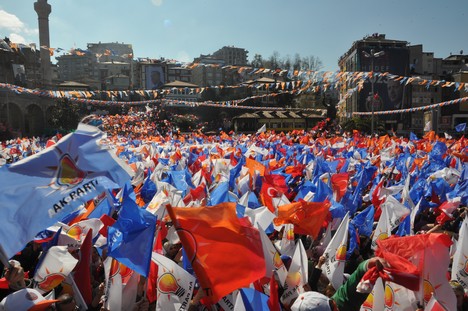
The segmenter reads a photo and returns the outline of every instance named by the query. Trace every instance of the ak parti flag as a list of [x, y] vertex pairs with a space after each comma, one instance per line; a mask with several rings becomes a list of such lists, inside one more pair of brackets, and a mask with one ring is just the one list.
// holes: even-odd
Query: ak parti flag
[[103, 141], [104, 133], [92, 126], [80, 124], [76, 131], [64, 137], [56, 144], [46, 149], [41, 152], [10, 165], [0, 167], [0, 209], [2, 217], [0, 217], [0, 240], [6, 256], [10, 258], [19, 251], [41, 231], [59, 221], [72, 212], [107, 189], [119, 188], [131, 177], [128, 165], [111, 153], [108, 146]]
[[237, 289], [250, 286], [249, 284], [265, 276], [265, 262], [261, 239], [259, 231], [250, 224], [246, 218], [239, 219], [236, 214], [236, 203], [222, 203], [214, 206], [191, 208], [181, 208], [166, 206], [169, 214], [176, 228], [180, 239], [197, 277], [201, 288], [205, 293], [205, 297], [208, 303], [216, 303], [223, 297]]
[[308, 202], [304, 201], [296, 202], [284, 205], [278, 207], [278, 216], [274, 220], [275, 225], [290, 224], [294, 224], [294, 228], [296, 233], [311, 235], [315, 240], [329, 211], [331, 204], [328, 200], [323, 202]]

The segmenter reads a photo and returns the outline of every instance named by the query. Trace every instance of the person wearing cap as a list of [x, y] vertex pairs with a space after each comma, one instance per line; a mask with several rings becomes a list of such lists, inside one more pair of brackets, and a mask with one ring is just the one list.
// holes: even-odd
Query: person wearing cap
[[4, 298], [0, 303], [0, 311], [39, 311], [54, 310], [52, 305], [59, 300], [48, 300], [43, 297], [40, 292], [34, 289], [28, 288], [24, 288], [13, 293]]
[[338, 288], [334, 295], [330, 298], [320, 293], [311, 291], [300, 294], [291, 307], [291, 311], [358, 311], [366, 299], [368, 295], [367, 293], [358, 293], [356, 290], [358, 284], [367, 270], [375, 266], [377, 266], [379, 270], [389, 265], [383, 258], [374, 257], [361, 263], [356, 270], [352, 273], [344, 284]]
[[461, 311], [468, 310], [468, 303], [463, 286], [456, 280], [451, 280], [449, 283], [454, 292], [456, 296], [457, 302], [457, 311]]

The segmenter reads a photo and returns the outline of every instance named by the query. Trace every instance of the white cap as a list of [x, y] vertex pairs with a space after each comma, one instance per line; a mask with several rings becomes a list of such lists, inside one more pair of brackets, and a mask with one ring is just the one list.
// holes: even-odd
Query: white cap
[[330, 299], [326, 296], [318, 292], [309, 291], [311, 292], [306, 292], [299, 295], [291, 307], [291, 311], [332, 311], [330, 304]]

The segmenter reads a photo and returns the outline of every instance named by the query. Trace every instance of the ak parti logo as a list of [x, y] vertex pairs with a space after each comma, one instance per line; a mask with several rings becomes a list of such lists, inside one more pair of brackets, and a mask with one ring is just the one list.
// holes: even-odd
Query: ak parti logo
[[338, 261], [345, 261], [346, 259], [347, 245], [340, 245], [337, 249], [336, 253], [335, 254], [335, 259]]
[[387, 284], [386, 283], [384, 295], [384, 300], [385, 310], [393, 310], [393, 308], [395, 304], [394, 292], [392, 287]]
[[66, 276], [60, 272], [63, 272], [63, 266], [60, 271], [55, 273], [51, 272], [48, 268], [45, 268], [46, 275], [42, 278], [41, 277], [42, 280], [38, 282], [38, 287], [42, 290], [47, 292], [53, 289], [63, 282], [65, 280]]
[[281, 257], [277, 251], [276, 251], [273, 257], [273, 262], [274, 266], [277, 270], [281, 268], [281, 267], [285, 265], [284, 264], [281, 258]]
[[169, 298], [171, 294], [175, 294], [176, 296], [180, 297], [184, 296], [185, 292], [185, 289], [178, 284], [177, 280], [173, 274], [169, 272], [165, 272], [159, 277], [157, 281], [157, 285], [158, 291], [159, 291], [164, 294], [167, 294]]
[[366, 311], [371, 311], [373, 310], [374, 298], [373, 293], [370, 293], [364, 302], [361, 307], [361, 310]]
[[73, 187], [81, 183], [86, 177], [87, 173], [80, 169], [79, 168], [76, 163], [69, 154], [63, 154], [60, 159], [55, 180], [56, 184], [60, 187], [69, 187], [67, 188]]

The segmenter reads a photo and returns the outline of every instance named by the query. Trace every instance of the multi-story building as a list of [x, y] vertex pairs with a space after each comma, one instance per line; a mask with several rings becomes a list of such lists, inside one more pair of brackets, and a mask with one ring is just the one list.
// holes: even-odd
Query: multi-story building
[[[375, 34], [365, 37], [361, 40], [355, 41], [352, 46], [339, 60], [340, 71], [388, 73], [396, 75], [408, 76], [410, 72], [409, 60], [410, 51], [407, 41], [387, 39], [384, 34]], [[378, 79], [369, 79], [364, 83], [363, 88], [360, 92], [356, 92], [348, 98], [342, 111], [340, 118], [351, 118], [354, 112], [363, 112], [393, 110], [410, 107], [410, 89], [404, 85], [383, 76]], [[402, 131], [405, 126], [407, 128], [408, 116], [403, 115], [379, 116], [375, 115], [375, 119], [384, 123], [386, 130]], [[374, 94], [370, 94], [373, 87]]]
[[214, 52], [212, 56], [217, 59], [221, 59], [224, 60], [225, 65], [246, 66], [248, 61], [248, 51], [242, 48], [239, 48], [231, 46], [224, 46], [224, 47], [215, 52]]
[[111, 83], [116, 79], [108, 79], [108, 77], [123, 76], [127, 76], [128, 83], [126, 89], [132, 88], [134, 78], [133, 61], [133, 50], [131, 44], [117, 43], [100, 43], [87, 43], [87, 50], [73, 49], [68, 53], [57, 57], [57, 63], [59, 76], [59, 80], [64, 81], [73, 81], [88, 84], [92, 89], [115, 90], [123, 88], [121, 78], [117, 86]]
[[202, 64], [192, 68], [192, 79], [193, 83], [198, 85], [202, 87], [210, 87], [219, 85], [224, 82], [223, 75], [223, 70], [221, 66], [217, 65], [208, 65]]

